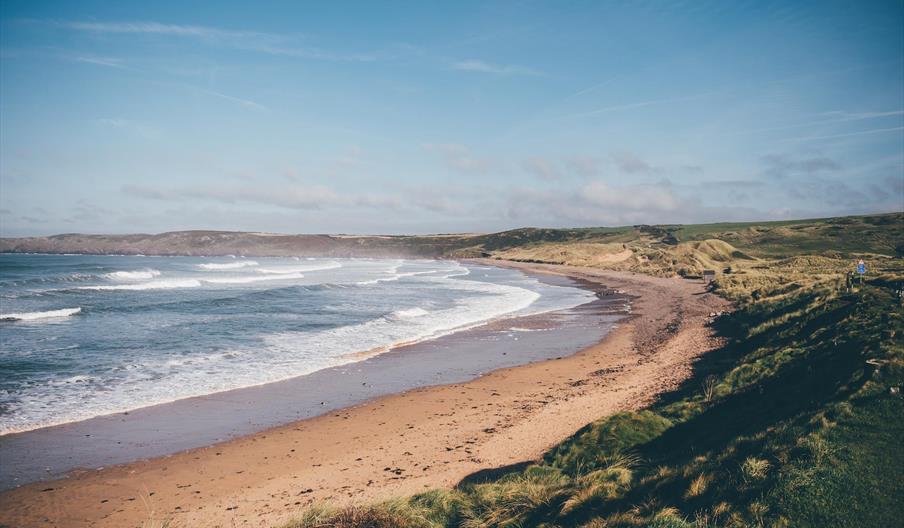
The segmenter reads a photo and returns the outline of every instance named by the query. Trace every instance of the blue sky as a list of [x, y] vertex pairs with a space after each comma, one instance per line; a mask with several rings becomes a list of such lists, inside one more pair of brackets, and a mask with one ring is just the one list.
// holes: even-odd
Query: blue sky
[[575, 226], [780, 219], [904, 210], [904, 6], [903, 2], [603, 1], [581, 2], [41, 2], [5, 0], [0, 5], [0, 235], [15, 236], [69, 232], [113, 233], [200, 229], [343, 233], [408, 233], [490, 231], [523, 226]]

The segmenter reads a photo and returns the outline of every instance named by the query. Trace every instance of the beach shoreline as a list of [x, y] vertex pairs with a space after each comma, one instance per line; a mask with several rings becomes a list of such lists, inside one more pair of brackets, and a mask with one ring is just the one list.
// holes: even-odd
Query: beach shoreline
[[357, 352], [359, 359], [287, 379], [191, 397], [0, 436], [0, 491], [35, 482], [57, 479], [74, 470], [92, 470], [208, 446], [366, 402], [372, 399], [421, 387], [469, 381], [490, 371], [563, 356], [595, 343], [622, 317], [628, 301], [625, 297], [568, 278], [543, 275], [533, 277], [552, 286], [577, 288], [601, 294], [574, 307], [534, 313], [509, 315], [412, 343], [401, 343], [379, 353]]
[[485, 265], [517, 267], [523, 271], [563, 275], [623, 290], [635, 298], [633, 315], [597, 343], [570, 356], [496, 370], [470, 381], [424, 387], [384, 396], [317, 417], [173, 455], [129, 463], [99, 471], [84, 471], [57, 481], [28, 485], [0, 494], [0, 523], [12, 526], [138, 526], [150, 519], [171, 519], [178, 526], [270, 526], [292, 517], [300, 508], [316, 500], [343, 503], [373, 500], [455, 484], [475, 472], [532, 460], [592, 420], [617, 411], [641, 407], [688, 377], [693, 359], [718, 344], [707, 325], [708, 314], [727, 305], [696, 282], [559, 266], [477, 261]]

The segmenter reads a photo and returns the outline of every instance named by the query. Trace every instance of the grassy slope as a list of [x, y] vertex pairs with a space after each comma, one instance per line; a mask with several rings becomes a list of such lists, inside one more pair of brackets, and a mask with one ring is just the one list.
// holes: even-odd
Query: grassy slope
[[[250, 256], [441, 256], [464, 257], [490, 253], [525, 260], [536, 258], [532, 251], [555, 246], [562, 253], [556, 261], [574, 260], [575, 245], [602, 246], [604, 250], [630, 248], [640, 257], [654, 261], [647, 266], [639, 266], [640, 271], [663, 274], [685, 271], [692, 274], [699, 269], [693, 258], [702, 255], [692, 243], [718, 239], [753, 257], [782, 257], [825, 251], [894, 255], [904, 255], [904, 213], [882, 215], [774, 222], [612, 227], [608, 228], [545, 229], [526, 228], [485, 235], [371, 236], [287, 235], [206, 231], [184, 231], [158, 234], [108, 235], [69, 234], [29, 238], [0, 238], [0, 252], [92, 253], [97, 254], [245, 255]], [[676, 245], [687, 249], [677, 262], [670, 262]], [[701, 264], [712, 265], [711, 259]], [[549, 254], [541, 260], [551, 260]]]
[[[714, 322], [728, 344], [698, 361], [693, 378], [646, 410], [607, 417], [585, 427], [534, 465], [486, 483], [471, 484], [371, 506], [342, 510], [312, 509], [291, 526], [434, 526], [488, 527], [493, 526], [648, 526], [671, 527], [740, 526], [895, 526], [904, 518], [904, 470], [904, 404], [900, 392], [904, 379], [904, 325], [898, 293], [904, 278], [902, 258], [870, 257], [870, 280], [850, 291], [844, 286], [844, 273], [851, 268], [850, 258], [862, 254], [894, 254], [901, 239], [901, 215], [755, 226], [734, 224], [662, 227], [645, 230], [582, 233], [576, 238], [554, 240], [551, 244], [587, 244], [587, 239], [635, 238], [619, 242], [637, 248], [661, 244], [665, 262], [680, 261], [682, 244], [718, 238], [742, 252], [723, 261], [733, 272], [719, 275], [714, 288], [737, 302], [737, 311]], [[549, 250], [534, 240], [532, 231], [521, 240], [533, 252]], [[499, 253], [512, 252], [512, 246], [497, 244]]]
[[481, 245], [450, 250], [452, 255], [489, 254], [497, 258], [533, 262], [548, 262], [597, 267], [666, 276], [677, 274], [688, 277], [699, 276], [705, 269], [738, 271], [776, 266], [776, 259], [798, 259], [802, 256], [817, 256], [824, 260], [817, 266], [832, 265], [836, 270], [849, 265], [840, 260], [863, 257], [904, 256], [904, 213], [895, 214], [781, 222], [683, 225], [640, 226], [605, 229], [551, 230], [523, 229], [475, 238]]
[[480, 236], [460, 241], [461, 247], [449, 251], [472, 256], [480, 252], [496, 252], [513, 248], [530, 249], [556, 243], [561, 244], [577, 243], [624, 244], [633, 247], [662, 247], [678, 243], [717, 239], [727, 242], [742, 251], [756, 257], [786, 257], [804, 254], [823, 254], [827, 252], [848, 254], [859, 253], [904, 256], [904, 212], [881, 215], [771, 222], [644, 226], [576, 229], [541, 229], [527, 228]]

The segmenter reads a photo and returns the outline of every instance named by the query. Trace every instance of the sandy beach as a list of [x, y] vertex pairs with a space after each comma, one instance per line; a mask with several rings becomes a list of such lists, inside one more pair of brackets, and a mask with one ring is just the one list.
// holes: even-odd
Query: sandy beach
[[420, 388], [367, 401], [362, 404], [210, 446], [100, 470], [75, 473], [68, 478], [28, 485], [0, 494], [0, 526], [103, 527], [143, 526], [149, 520], [171, 519], [175, 526], [273, 526], [290, 518], [311, 502], [327, 500], [335, 504], [381, 499], [437, 487], [452, 487], [473, 473], [533, 460], [592, 420], [614, 412], [642, 407], [689, 376], [693, 359], [719, 345], [708, 325], [709, 313], [725, 309], [727, 302], [707, 292], [701, 282], [559, 266], [486, 261], [482, 264], [513, 266], [527, 271], [570, 276], [622, 290], [633, 297], [633, 313], [599, 343], [566, 357], [498, 370], [467, 382]]

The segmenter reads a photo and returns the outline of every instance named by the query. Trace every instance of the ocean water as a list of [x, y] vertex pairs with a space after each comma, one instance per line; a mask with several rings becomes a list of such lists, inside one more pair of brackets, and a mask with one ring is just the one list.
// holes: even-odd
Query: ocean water
[[570, 308], [593, 300], [593, 294], [583, 289], [546, 284], [514, 270], [468, 265], [452, 261], [384, 259], [340, 259], [169, 257], [2, 254], [0, 258], [0, 434], [25, 431], [197, 396], [278, 381], [361, 360], [404, 344], [430, 339], [496, 319]]

